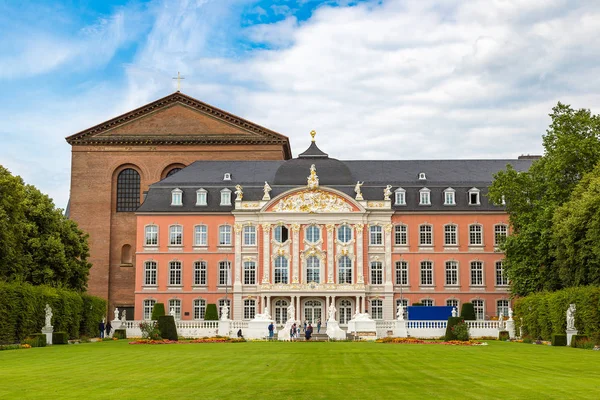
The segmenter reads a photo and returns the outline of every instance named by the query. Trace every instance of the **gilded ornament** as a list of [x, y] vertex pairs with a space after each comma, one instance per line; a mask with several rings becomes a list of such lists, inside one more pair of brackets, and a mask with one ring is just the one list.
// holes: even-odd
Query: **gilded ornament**
[[326, 227], [327, 231], [330, 233], [334, 231], [335, 227], [335, 225], [333, 224], [327, 224]]
[[242, 201], [243, 197], [243, 190], [242, 186], [238, 184], [238, 185], [235, 186], [235, 191], [236, 197], [235, 201]]
[[291, 226], [292, 231], [297, 233], [298, 232], [300, 231], [300, 226], [301, 228], [300, 224], [295, 223], [294, 222]]
[[356, 224], [354, 226], [357, 232], [358, 233], [362, 233], [364, 229], [364, 224], [360, 223]]
[[388, 233], [392, 231], [393, 227], [393, 225], [391, 224], [387, 224], [384, 226], [385, 232], [389, 232]]
[[265, 232], [269, 233], [271, 229], [271, 224], [265, 223], [261, 225], [264, 232]]
[[235, 233], [239, 233], [241, 232], [243, 228], [243, 224], [239, 223], [236, 223], [234, 226]]
[[352, 207], [340, 197], [330, 193], [319, 190], [303, 190], [280, 201], [273, 210], [275, 212], [293, 212], [314, 213], [337, 212], [352, 212]]

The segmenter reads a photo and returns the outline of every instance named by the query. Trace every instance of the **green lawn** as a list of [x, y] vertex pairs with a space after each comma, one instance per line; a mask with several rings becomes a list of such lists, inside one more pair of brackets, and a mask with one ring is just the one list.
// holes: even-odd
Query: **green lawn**
[[411, 399], [445, 398], [476, 399], [600, 399], [600, 352], [568, 348], [515, 343], [490, 342], [488, 346], [467, 347], [368, 343], [267, 343], [263, 342], [214, 344], [148, 345], [130, 345], [125, 341], [119, 341], [5, 351], [0, 351], [0, 399], [40, 398], [51, 399], [77, 398], [82, 399], [124, 399], [135, 398], [176, 400], [182, 398], [205, 399], [397, 399], [406, 396]]

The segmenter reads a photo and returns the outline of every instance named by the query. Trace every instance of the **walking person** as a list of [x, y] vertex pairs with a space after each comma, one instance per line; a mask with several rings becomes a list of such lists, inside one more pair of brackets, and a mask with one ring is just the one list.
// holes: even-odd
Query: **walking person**
[[307, 326], [307, 320], [305, 320], [303, 324], [303, 332], [306, 332]]
[[321, 320], [319, 317], [317, 324], [317, 331], [318, 335], [320, 333], [321, 325]]
[[307, 328], [306, 329], [305, 334], [305, 338], [306, 340], [310, 340], [312, 335], [313, 329], [312, 325], [309, 323]]
[[104, 320], [103, 318], [99, 324], [100, 338], [103, 339], [104, 337], [105, 331], [105, 327]]
[[294, 341], [294, 340], [296, 337], [296, 329], [297, 331], [296, 323], [294, 323], [291, 328], [290, 331], [290, 340]]
[[273, 322], [271, 322], [268, 327], [269, 335], [269, 339], [272, 340], [274, 336], [274, 327]]
[[111, 320], [107, 321], [105, 326], [106, 332], [106, 336], [109, 337], [112, 330], [112, 326], [110, 321]]

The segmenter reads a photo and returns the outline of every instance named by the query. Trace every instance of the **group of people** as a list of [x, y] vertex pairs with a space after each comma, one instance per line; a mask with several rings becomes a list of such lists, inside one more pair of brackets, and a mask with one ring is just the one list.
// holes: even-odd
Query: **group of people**
[[109, 337], [112, 330], [112, 326], [110, 321], [107, 321], [105, 325], [104, 320], [104, 318], [99, 324], [100, 338], [104, 338], [106, 332], [106, 337]]

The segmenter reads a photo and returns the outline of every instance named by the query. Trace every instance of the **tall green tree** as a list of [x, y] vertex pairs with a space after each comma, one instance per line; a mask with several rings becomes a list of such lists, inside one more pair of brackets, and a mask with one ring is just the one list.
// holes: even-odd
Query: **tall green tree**
[[590, 172], [600, 160], [600, 117], [585, 109], [575, 110], [568, 105], [558, 103], [550, 115], [552, 121], [543, 138], [544, 154], [542, 158], [534, 162], [528, 172], [519, 172], [510, 166], [496, 174], [489, 192], [490, 199], [499, 205], [504, 197], [512, 229], [512, 233], [502, 246], [506, 256], [505, 263], [506, 272], [511, 282], [511, 288], [514, 294], [523, 295], [541, 290], [556, 290], [569, 285], [561, 276], [556, 259], [556, 244], [553, 233], [554, 215], [558, 207], [568, 201], [576, 186], [586, 172]]
[[31, 185], [26, 185], [20, 177], [12, 176], [6, 168], [0, 166], [0, 279], [7, 281], [27, 282], [37, 285], [42, 284], [81, 291], [85, 290], [91, 265], [87, 260], [89, 253], [86, 234], [79, 229], [75, 223], [64, 216], [61, 210], [56, 208], [50, 198]]

